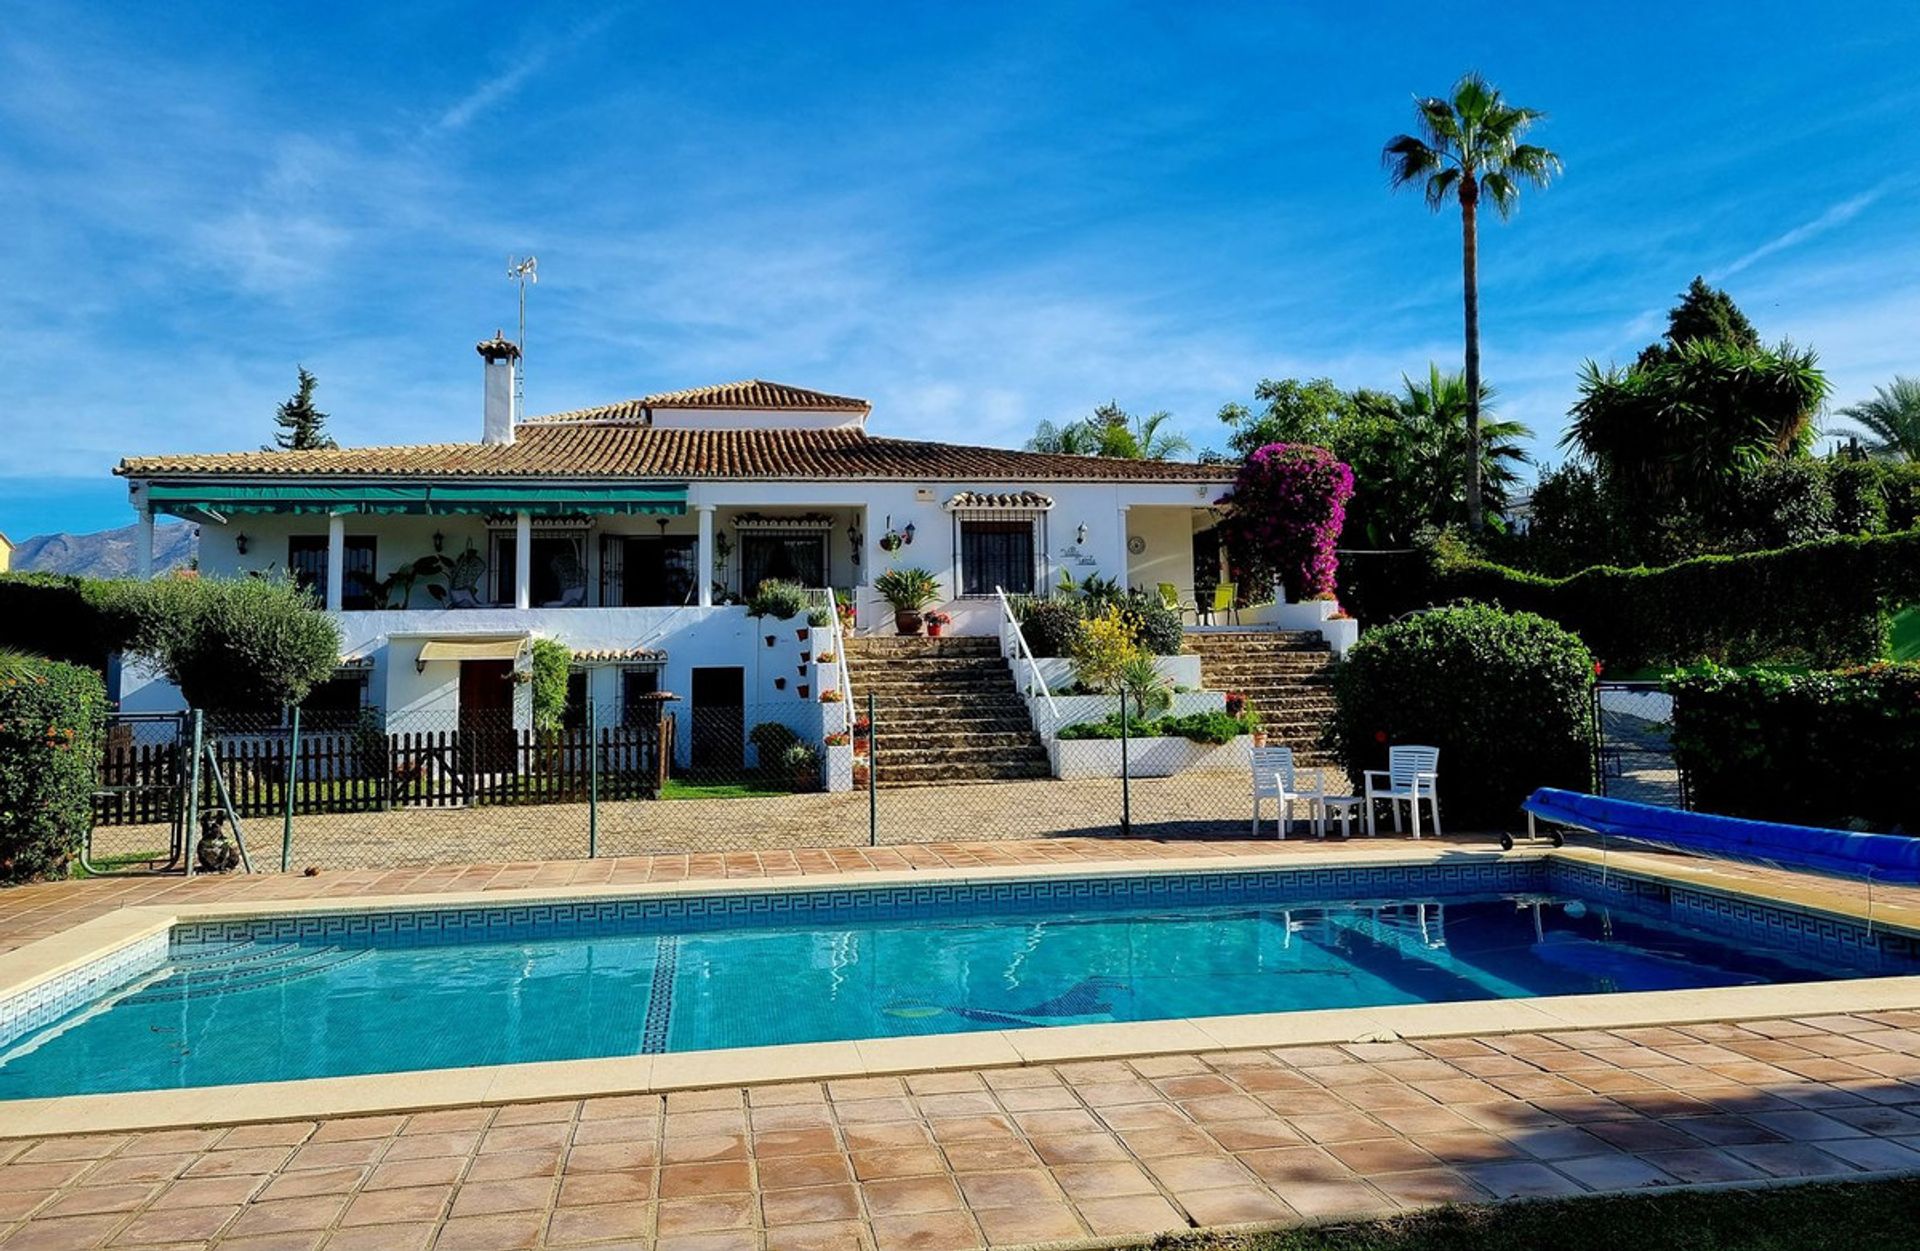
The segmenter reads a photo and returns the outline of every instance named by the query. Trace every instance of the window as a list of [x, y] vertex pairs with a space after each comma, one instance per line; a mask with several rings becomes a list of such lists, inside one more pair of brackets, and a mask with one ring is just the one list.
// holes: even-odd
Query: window
[[825, 533], [784, 534], [780, 533], [749, 533], [741, 535], [740, 544], [743, 594], [750, 595], [762, 582], [773, 579], [797, 583], [810, 588], [824, 587], [827, 579]]
[[695, 602], [696, 540], [690, 536], [605, 536], [601, 545], [601, 603], [607, 606], [682, 606]]
[[587, 726], [588, 707], [589, 675], [585, 669], [575, 668], [568, 672], [566, 705], [562, 713], [562, 727], [566, 730], [582, 730]]
[[303, 730], [336, 729], [348, 728], [356, 723], [365, 704], [369, 676], [364, 670], [338, 672], [334, 677], [315, 684], [300, 706]]
[[[535, 534], [531, 539], [530, 605], [534, 607], [584, 606], [586, 600], [586, 578], [580, 537], [572, 534], [550, 535]], [[495, 603], [508, 605], [515, 603], [517, 571], [517, 543], [515, 533], [497, 533], [492, 534]]]
[[[374, 589], [378, 576], [376, 572], [376, 539], [371, 536], [344, 537], [342, 609], [347, 610], [364, 610], [376, 607]], [[326, 536], [296, 535], [289, 538], [288, 567], [299, 586], [310, 591], [323, 607], [327, 601], [328, 540]]]
[[620, 676], [623, 725], [651, 724], [658, 712], [658, 703], [650, 697], [659, 691], [659, 671], [656, 666], [621, 668]]
[[992, 596], [997, 588], [1012, 594], [1031, 594], [1035, 591], [1036, 537], [1037, 521], [1033, 518], [963, 518], [958, 522], [961, 596]]

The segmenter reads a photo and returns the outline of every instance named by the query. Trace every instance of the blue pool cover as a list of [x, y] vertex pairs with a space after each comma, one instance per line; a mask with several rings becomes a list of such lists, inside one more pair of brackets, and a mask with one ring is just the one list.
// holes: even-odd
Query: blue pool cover
[[1540, 788], [1522, 806], [1543, 820], [1624, 838], [1714, 856], [1771, 863], [1848, 877], [1868, 877], [1877, 882], [1920, 883], [1920, 838], [1894, 834], [1861, 833], [1768, 822], [1673, 809], [1551, 788]]

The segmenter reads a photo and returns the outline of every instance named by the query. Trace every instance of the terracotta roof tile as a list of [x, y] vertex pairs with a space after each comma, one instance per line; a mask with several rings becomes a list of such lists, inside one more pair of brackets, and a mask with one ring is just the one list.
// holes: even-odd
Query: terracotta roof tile
[[1055, 502], [1050, 496], [1035, 491], [1022, 491], [1009, 493], [961, 492], [949, 498], [944, 506], [948, 511], [963, 510], [1050, 510]]
[[653, 394], [631, 400], [532, 418], [536, 422], [588, 421], [645, 421], [647, 409], [713, 409], [735, 411], [827, 411], [865, 414], [872, 408], [868, 401], [757, 379]]
[[875, 437], [859, 429], [663, 429], [626, 422], [523, 422], [512, 444], [457, 443], [346, 449], [169, 455], [126, 458], [115, 472], [129, 477], [244, 476], [455, 478], [548, 478], [708, 480], [828, 479], [843, 480], [1115, 481], [1219, 483], [1232, 480], [1230, 466], [1112, 459]]

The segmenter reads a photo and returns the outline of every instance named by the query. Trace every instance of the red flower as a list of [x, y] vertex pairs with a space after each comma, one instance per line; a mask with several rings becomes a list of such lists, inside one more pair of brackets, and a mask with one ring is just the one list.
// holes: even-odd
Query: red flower
[[1604, 665], [1603, 661], [1595, 660], [1592, 667], [1595, 677], [1601, 676], [1604, 672]]

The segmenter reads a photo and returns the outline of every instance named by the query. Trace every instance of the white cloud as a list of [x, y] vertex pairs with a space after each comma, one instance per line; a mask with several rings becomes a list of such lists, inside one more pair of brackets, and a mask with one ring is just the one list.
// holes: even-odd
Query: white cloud
[[1834, 204], [1814, 218], [1775, 237], [1737, 258], [1710, 276], [1712, 281], [1719, 282], [1744, 271], [1763, 260], [1817, 237], [1852, 220], [1886, 193], [1889, 183], [1884, 183]]

